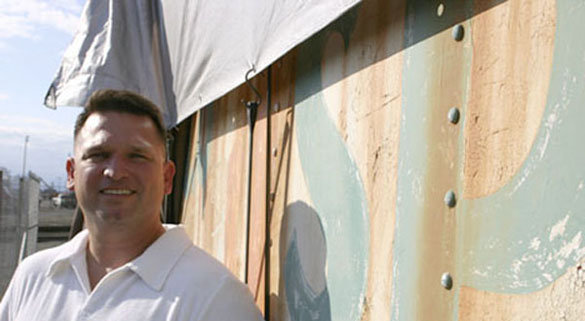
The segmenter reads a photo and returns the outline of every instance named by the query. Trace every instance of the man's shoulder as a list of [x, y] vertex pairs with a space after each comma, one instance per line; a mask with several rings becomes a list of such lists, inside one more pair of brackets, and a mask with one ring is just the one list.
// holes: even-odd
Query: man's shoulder
[[199, 247], [192, 245], [184, 252], [171, 274], [169, 284], [177, 285], [181, 288], [180, 292], [185, 292], [185, 297], [192, 295], [201, 298], [200, 305], [200, 320], [230, 320], [234, 319], [247, 320], [263, 320], [260, 312], [256, 306], [248, 287], [243, 283], [222, 263]]
[[17, 270], [22, 273], [29, 274], [43, 274], [47, 272], [52, 262], [54, 262], [67, 248], [67, 243], [51, 248], [42, 250], [28, 256], [18, 265]]
[[[208, 282], [212, 280], [217, 283], [218, 280], [227, 277], [233, 277], [232, 273], [218, 260], [204, 250], [193, 244], [187, 235], [186, 232], [182, 226], [173, 226], [167, 225], [167, 232], [163, 241], [163, 238], [158, 246], [152, 253], [158, 255], [164, 250], [168, 253], [175, 253], [168, 256], [173, 262], [173, 266], [170, 271], [170, 275], [180, 275], [183, 281], [202, 282]], [[176, 261], [172, 258], [175, 257]]]
[[[185, 251], [177, 263], [173, 272], [183, 276], [188, 275], [194, 280], [191, 281], [202, 282], [213, 282], [217, 283], [217, 281], [226, 278], [235, 278], [231, 271], [223, 264], [204, 250], [194, 245], [190, 245]], [[188, 273], [182, 273], [184, 272], [190, 272]]]
[[23, 260], [17, 267], [11, 281], [12, 285], [17, 292], [22, 291], [26, 288], [30, 288], [42, 284], [46, 281], [49, 274], [50, 268], [58, 257], [63, 254], [64, 245], [39, 251], [23, 259]]
[[[199, 320], [230, 320], [234, 319], [251, 320], [261, 320], [261, 315], [247, 286], [243, 283], [222, 263], [204, 250], [193, 244], [183, 229], [179, 228], [168, 235], [168, 239], [158, 244], [167, 246], [167, 252], [177, 253], [177, 260], [172, 263], [172, 267], [168, 272], [163, 292], [163, 296], [167, 294], [181, 297], [184, 302], [190, 302], [188, 311], [198, 311], [196, 315], [203, 315]], [[227, 311], [223, 304], [227, 304], [231, 307]]]
[[53, 264], [57, 261], [63, 261], [73, 256], [83, 248], [87, 241], [88, 231], [83, 230], [70, 240], [62, 244], [55, 247], [42, 250], [35, 253], [25, 258], [20, 264], [18, 268], [24, 271], [33, 272], [41, 272], [46, 273]]

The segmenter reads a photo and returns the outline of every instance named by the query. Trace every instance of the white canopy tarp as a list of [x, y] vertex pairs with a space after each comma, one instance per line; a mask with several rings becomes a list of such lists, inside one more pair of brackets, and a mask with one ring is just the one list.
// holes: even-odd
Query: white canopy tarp
[[45, 99], [45, 105], [52, 108], [60, 106], [83, 106], [91, 93], [96, 89], [110, 88], [131, 90], [146, 96], [162, 108], [166, 126], [171, 127], [244, 82], [246, 72], [253, 68], [259, 72], [297, 45], [330, 23], [361, 0], [182, 0], [88, 0], [83, 12], [80, 25], [72, 43], [66, 51], [61, 65]]

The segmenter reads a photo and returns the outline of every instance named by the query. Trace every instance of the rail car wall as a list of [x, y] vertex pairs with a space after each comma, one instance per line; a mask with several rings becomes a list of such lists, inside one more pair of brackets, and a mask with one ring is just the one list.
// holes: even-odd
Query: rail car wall
[[[249, 132], [243, 100], [255, 99], [247, 85], [239, 87], [192, 117], [192, 135], [185, 177], [183, 219], [194, 241], [222, 261], [241, 279], [246, 279], [262, 310], [267, 299], [271, 320], [581, 320], [585, 312], [585, 276], [581, 265], [585, 252], [585, 150], [582, 143], [585, 136], [585, 0], [432, 1], [367, 0], [271, 66], [252, 81], [264, 96], [253, 136], [251, 241], [246, 249], [246, 208]], [[269, 252], [264, 251], [266, 223], [269, 228]], [[265, 294], [266, 269], [269, 273], [269, 291]]]

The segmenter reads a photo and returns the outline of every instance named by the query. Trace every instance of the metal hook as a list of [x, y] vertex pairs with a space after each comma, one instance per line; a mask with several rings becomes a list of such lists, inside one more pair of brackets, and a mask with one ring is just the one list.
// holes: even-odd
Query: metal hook
[[256, 103], [256, 106], [259, 106], [261, 104], [262, 100], [261, 94], [259, 92], [252, 84], [249, 80], [249, 74], [256, 71], [254, 65], [245, 75], [245, 81], [246, 83], [255, 94], [257, 98], [257, 101], [251, 101], [246, 104], [247, 105], [251, 103]]

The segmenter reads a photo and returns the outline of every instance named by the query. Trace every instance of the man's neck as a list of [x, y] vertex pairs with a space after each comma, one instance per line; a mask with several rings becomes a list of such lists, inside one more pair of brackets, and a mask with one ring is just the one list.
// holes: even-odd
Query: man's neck
[[86, 253], [86, 257], [90, 287], [92, 290], [103, 277], [109, 272], [131, 261], [140, 255], [155, 241], [166, 231], [161, 224], [157, 224], [150, 227], [139, 230], [118, 229], [114, 228], [97, 231], [92, 231], [92, 227], [88, 226], [89, 231], [88, 246]]

